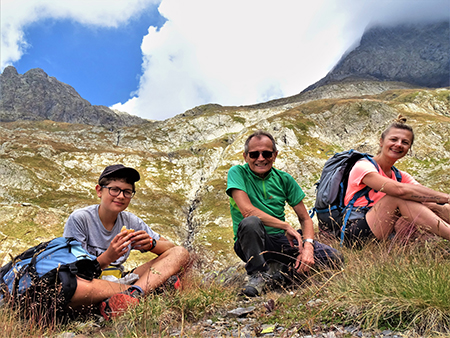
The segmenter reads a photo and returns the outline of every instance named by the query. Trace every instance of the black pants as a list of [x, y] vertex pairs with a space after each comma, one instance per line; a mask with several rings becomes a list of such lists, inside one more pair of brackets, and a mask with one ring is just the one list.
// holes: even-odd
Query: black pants
[[352, 221], [349, 220], [344, 233], [344, 244], [348, 247], [358, 249], [364, 248], [364, 245], [371, 241], [376, 240], [376, 238], [366, 220], [365, 216], [361, 219], [352, 220]]
[[[285, 265], [295, 262], [298, 254], [298, 248], [292, 248], [287, 238], [284, 234], [272, 235], [268, 235], [265, 230], [263, 222], [257, 216], [250, 216], [241, 221], [238, 227], [237, 238], [234, 247], [236, 253], [246, 264], [245, 268], [249, 275], [256, 271], [267, 271], [267, 267], [266, 262], [273, 261], [278, 261]], [[316, 267], [321, 267], [336, 268], [343, 264], [343, 256], [339, 251], [327, 245], [314, 241], [314, 258]], [[298, 245], [295, 239], [293, 244]], [[301, 230], [297, 230], [301, 234]]]

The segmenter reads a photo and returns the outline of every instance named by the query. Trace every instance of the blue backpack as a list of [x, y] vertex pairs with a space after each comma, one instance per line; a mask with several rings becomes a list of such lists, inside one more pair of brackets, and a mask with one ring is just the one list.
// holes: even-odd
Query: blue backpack
[[[340, 238], [340, 244], [343, 245], [345, 228], [349, 219], [353, 219], [362, 218], [365, 213], [370, 209], [367, 207], [372, 201], [369, 197], [369, 192], [371, 188], [367, 186], [356, 193], [347, 206], [344, 203], [349, 174], [356, 162], [362, 159], [366, 159], [372, 163], [378, 170], [380, 170], [377, 164], [369, 154], [356, 151], [352, 149], [347, 151], [334, 154], [331, 158], [326, 161], [319, 180], [316, 184], [316, 197], [315, 206], [310, 211], [311, 219], [316, 213], [320, 232], [330, 234], [335, 237]], [[367, 200], [367, 205], [364, 207], [354, 207], [354, 202], [363, 195]], [[401, 182], [401, 174], [394, 166], [392, 169], [395, 174], [397, 181]]]
[[46, 302], [51, 302], [51, 299], [44, 299], [46, 293], [50, 297], [49, 290], [53, 290], [51, 296], [59, 298], [59, 305], [63, 307], [68, 304], [76, 289], [76, 276], [90, 280], [100, 275], [101, 269], [96, 257], [91, 255], [82, 247], [81, 243], [72, 238], [59, 237], [49, 241], [41, 243], [29, 249], [18, 255], [0, 269], [0, 305], [7, 303], [14, 307], [29, 308], [37, 304], [45, 309]]

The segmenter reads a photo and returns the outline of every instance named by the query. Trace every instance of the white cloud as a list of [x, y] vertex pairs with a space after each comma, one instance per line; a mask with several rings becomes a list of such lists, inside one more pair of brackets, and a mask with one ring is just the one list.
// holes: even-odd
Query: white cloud
[[27, 25], [40, 20], [49, 18], [58, 19], [68, 19], [73, 20], [82, 24], [107, 27], [115, 27], [127, 21], [134, 15], [140, 12], [151, 3], [159, 3], [160, 0], [75, 0], [1, 0], [1, 69], [20, 59], [28, 45], [23, 36], [23, 30]]
[[[375, 22], [385, 23], [433, 18], [447, 15], [444, 9], [448, 4], [448, 0], [375, 0], [371, 1], [349, 0], [326, 0], [308, 1], [286, 0], [277, 1], [255, 0], [228, 0], [222, 1], [200, 0], [163, 0], [159, 8], [161, 14], [168, 20], [158, 32], [151, 26], [141, 45], [143, 56], [143, 73], [139, 87], [133, 99], [133, 114], [153, 119], [163, 119], [185, 111], [195, 106], [207, 103], [218, 103], [224, 105], [246, 105], [286, 96], [295, 95], [327, 74], [349, 48], [356, 43], [368, 25]], [[117, 104], [116, 109], [126, 109], [128, 105]]]
[[[311, 2], [295, 1], [234, 0], [222, 1], [194, 0], [163, 0], [158, 10], [168, 20], [159, 31], [152, 27], [144, 38], [141, 48], [143, 55], [143, 74], [133, 102], [134, 109], [131, 113], [153, 119], [164, 119], [201, 104], [212, 102], [224, 105], [238, 105], [251, 104], [297, 93], [326, 74], [356, 37], [361, 34], [363, 28], [348, 35], [344, 41], [342, 32], [348, 19], [346, 13], [335, 7], [332, 1], [324, 0]], [[117, 104], [114, 109], [127, 109], [126, 105]]]
[[159, 32], [151, 27], [141, 46], [144, 59], [142, 80], [133, 100], [134, 109], [130, 113], [153, 119], [163, 119], [185, 111], [195, 106], [207, 103], [218, 103], [224, 105], [244, 105], [267, 101], [271, 99], [295, 95], [327, 74], [347, 50], [358, 41], [368, 24], [375, 22], [387, 23], [449, 16], [449, 0], [373, 0], [369, 1], [351, 0], [324, 0], [308, 1], [286, 0], [277, 1], [255, 0], [163, 0], [158, 10], [168, 20]]

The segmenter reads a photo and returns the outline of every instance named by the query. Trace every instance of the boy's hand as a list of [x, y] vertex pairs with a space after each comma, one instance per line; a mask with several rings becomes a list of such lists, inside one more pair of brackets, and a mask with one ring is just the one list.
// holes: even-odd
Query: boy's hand
[[133, 237], [134, 233], [128, 233], [124, 231], [117, 234], [111, 242], [106, 252], [105, 253], [107, 257], [110, 262], [109, 264], [115, 261], [122, 256], [127, 252], [128, 252], [128, 247], [131, 242], [131, 238]]
[[154, 248], [153, 247], [153, 239], [148, 233], [143, 230], [140, 230], [134, 233], [133, 232], [132, 245], [131, 244], [132, 249], [134, 249], [142, 251], [149, 251]]

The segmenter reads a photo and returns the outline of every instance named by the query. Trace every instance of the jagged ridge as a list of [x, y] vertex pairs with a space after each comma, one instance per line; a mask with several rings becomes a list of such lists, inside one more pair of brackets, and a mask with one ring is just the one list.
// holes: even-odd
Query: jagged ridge
[[12, 66], [7, 66], [0, 76], [0, 86], [1, 90], [0, 105], [0, 121], [4, 122], [20, 120], [51, 120], [60, 122], [77, 123], [104, 126], [110, 128], [129, 126], [146, 122], [144, 119], [124, 113], [117, 113], [105, 106], [94, 106], [80, 96], [73, 87], [59, 81], [53, 77], [49, 77], [42, 69], [38, 68], [32, 69], [22, 75], [18, 74], [16, 69]]

